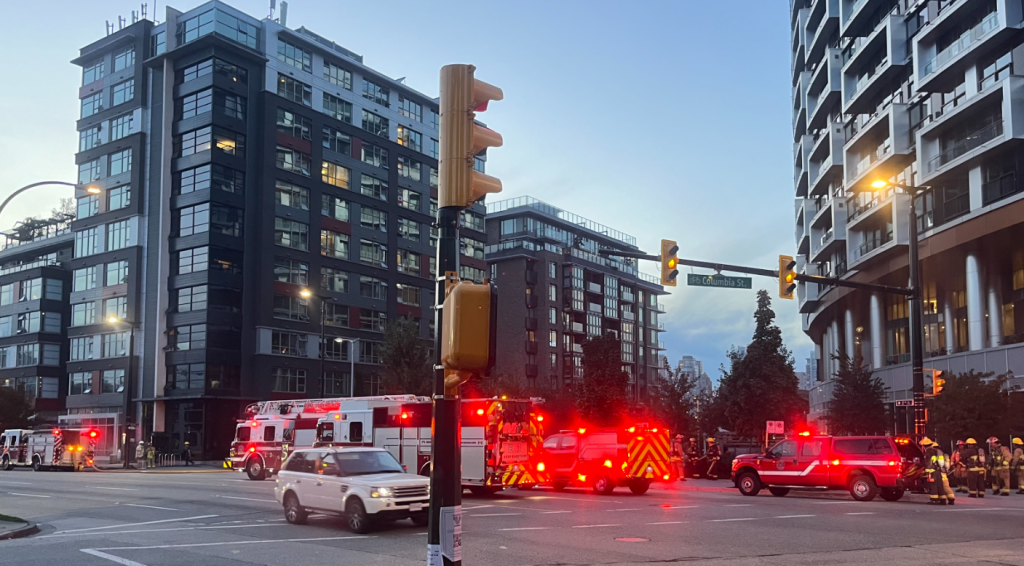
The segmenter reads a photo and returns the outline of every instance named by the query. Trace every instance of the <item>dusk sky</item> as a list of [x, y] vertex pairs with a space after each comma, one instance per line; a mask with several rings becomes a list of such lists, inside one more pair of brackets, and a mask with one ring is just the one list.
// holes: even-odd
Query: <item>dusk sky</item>
[[[506, 97], [479, 117], [504, 136], [505, 146], [491, 151], [487, 170], [505, 183], [500, 199], [529, 195], [637, 237], [642, 250], [657, 254], [662, 237], [679, 241], [681, 257], [774, 269], [778, 255], [795, 252], [789, 32], [785, 0], [680, 0], [617, 2], [602, 0], [518, 0], [514, 2], [294, 0], [289, 3], [288, 27], [304, 26], [364, 56], [367, 65], [431, 96], [437, 96], [439, 67], [451, 63], [474, 63], [479, 78], [503, 88]], [[123, 0], [66, 1], [6, 2], [0, 25], [0, 44], [10, 56], [0, 59], [0, 73], [8, 86], [0, 92], [0, 199], [26, 184], [43, 180], [74, 181], [81, 70], [70, 63], [80, 48], [104, 36], [106, 23], [140, 9], [140, 3]], [[777, 296], [776, 280], [755, 276], [753, 291], [689, 288], [683, 283], [666, 299], [666, 352], [674, 365], [684, 353], [701, 359], [714, 380], [730, 345], [750, 342], [756, 289], [765, 288]], [[46, 188], [17, 197], [0, 218], [3, 230], [25, 217], [46, 215], [71, 189]], [[801, 333], [796, 301], [774, 300], [785, 339], [802, 371], [812, 343]], [[269, 14], [269, 0], [234, 0], [226, 3], [261, 19]], [[172, 0], [171, 5], [183, 11], [198, 5], [201, 0]], [[163, 21], [166, 2], [157, 2], [156, 20]], [[642, 261], [641, 270], [656, 274], [656, 264]]]

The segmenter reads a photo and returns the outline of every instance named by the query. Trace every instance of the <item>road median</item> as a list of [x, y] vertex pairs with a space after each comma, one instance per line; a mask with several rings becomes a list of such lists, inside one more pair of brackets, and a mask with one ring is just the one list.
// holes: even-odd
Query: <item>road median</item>
[[21, 538], [35, 534], [39, 532], [39, 528], [35, 523], [18, 518], [0, 514], [0, 540], [5, 540]]

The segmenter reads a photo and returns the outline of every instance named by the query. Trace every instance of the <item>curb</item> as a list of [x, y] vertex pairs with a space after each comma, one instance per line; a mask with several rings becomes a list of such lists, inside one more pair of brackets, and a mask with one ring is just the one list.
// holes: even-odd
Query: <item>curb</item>
[[0, 534], [0, 540], [8, 540], [22, 538], [35, 534], [39, 532], [39, 528], [35, 522], [27, 522], [23, 527]]

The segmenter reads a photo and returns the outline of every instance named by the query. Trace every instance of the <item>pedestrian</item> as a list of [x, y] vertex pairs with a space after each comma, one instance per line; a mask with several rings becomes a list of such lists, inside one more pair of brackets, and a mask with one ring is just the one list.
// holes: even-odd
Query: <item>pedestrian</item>
[[1010, 466], [1012, 457], [1008, 448], [1002, 447], [997, 437], [992, 436], [988, 440], [990, 451], [990, 458], [993, 475], [993, 495], [1010, 496]]
[[714, 438], [708, 438], [708, 447], [706, 453], [708, 468], [707, 466], [706, 477], [709, 479], [714, 480], [718, 480], [718, 472], [717, 467], [718, 463], [721, 458], [721, 449], [718, 447]]
[[696, 438], [690, 438], [685, 450], [684, 468], [689, 468], [691, 475], [695, 475], [695, 477], [699, 477], [699, 474], [695, 473], [697, 462], [699, 458], [698, 446]]
[[1018, 437], [1012, 439], [1012, 445], [1014, 446], [1011, 464], [1011, 468], [1015, 470], [1018, 483], [1018, 487], [1017, 494], [1024, 494], [1024, 441]]
[[683, 446], [683, 434], [677, 434], [672, 442], [671, 447], [670, 461], [673, 472], [677, 477], [678, 481], [685, 481], [685, 471], [684, 460], [685, 454]]
[[187, 440], [184, 444], [184, 449], [182, 453], [182, 457], [183, 461], [186, 466], [194, 464], [191, 457], [190, 448], [190, 444]]
[[149, 468], [156, 468], [156, 450], [154, 445], [151, 441], [147, 446], [146, 455], [147, 463]]
[[929, 503], [935, 505], [952, 505], [955, 501], [955, 495], [949, 487], [947, 476], [943, 471], [949, 469], [945, 455], [931, 439], [924, 437], [919, 443], [924, 451], [924, 460], [925, 472], [929, 486], [930, 498]]
[[146, 469], [146, 463], [144, 459], [146, 448], [146, 443], [143, 441], [139, 441], [136, 447], [135, 453], [135, 457], [140, 469]]
[[968, 438], [965, 444], [965, 449], [962, 456], [963, 461], [967, 467], [967, 475], [968, 497], [973, 498], [983, 498], [985, 495], [985, 455], [984, 451], [978, 449], [975, 438]]
[[957, 492], [964, 493], [969, 493], [967, 482], [967, 468], [966, 464], [963, 460], [963, 454], [966, 448], [965, 444], [963, 440], [959, 440], [956, 444], [956, 449], [951, 456], [951, 461], [953, 468], [954, 477], [956, 481]]

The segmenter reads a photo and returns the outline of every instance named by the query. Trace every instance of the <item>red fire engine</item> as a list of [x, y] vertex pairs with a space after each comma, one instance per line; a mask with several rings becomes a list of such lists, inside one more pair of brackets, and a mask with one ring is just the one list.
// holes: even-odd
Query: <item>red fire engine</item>
[[646, 493], [653, 481], [666, 481], [670, 480], [669, 461], [669, 432], [663, 427], [651, 427], [646, 422], [623, 428], [608, 428], [594, 429], [582, 427], [575, 431], [562, 431], [546, 439], [543, 444], [546, 460], [550, 462], [551, 485], [557, 492], [571, 485], [590, 486], [597, 494], [611, 494], [616, 486], [627, 486], [637, 495]]
[[0, 454], [0, 468], [10, 470], [17, 466], [31, 466], [35, 472], [47, 469], [62, 469], [77, 471], [92, 463], [97, 432], [93, 430], [47, 428], [38, 430], [11, 429], [4, 432], [0, 439], [2, 450]]

